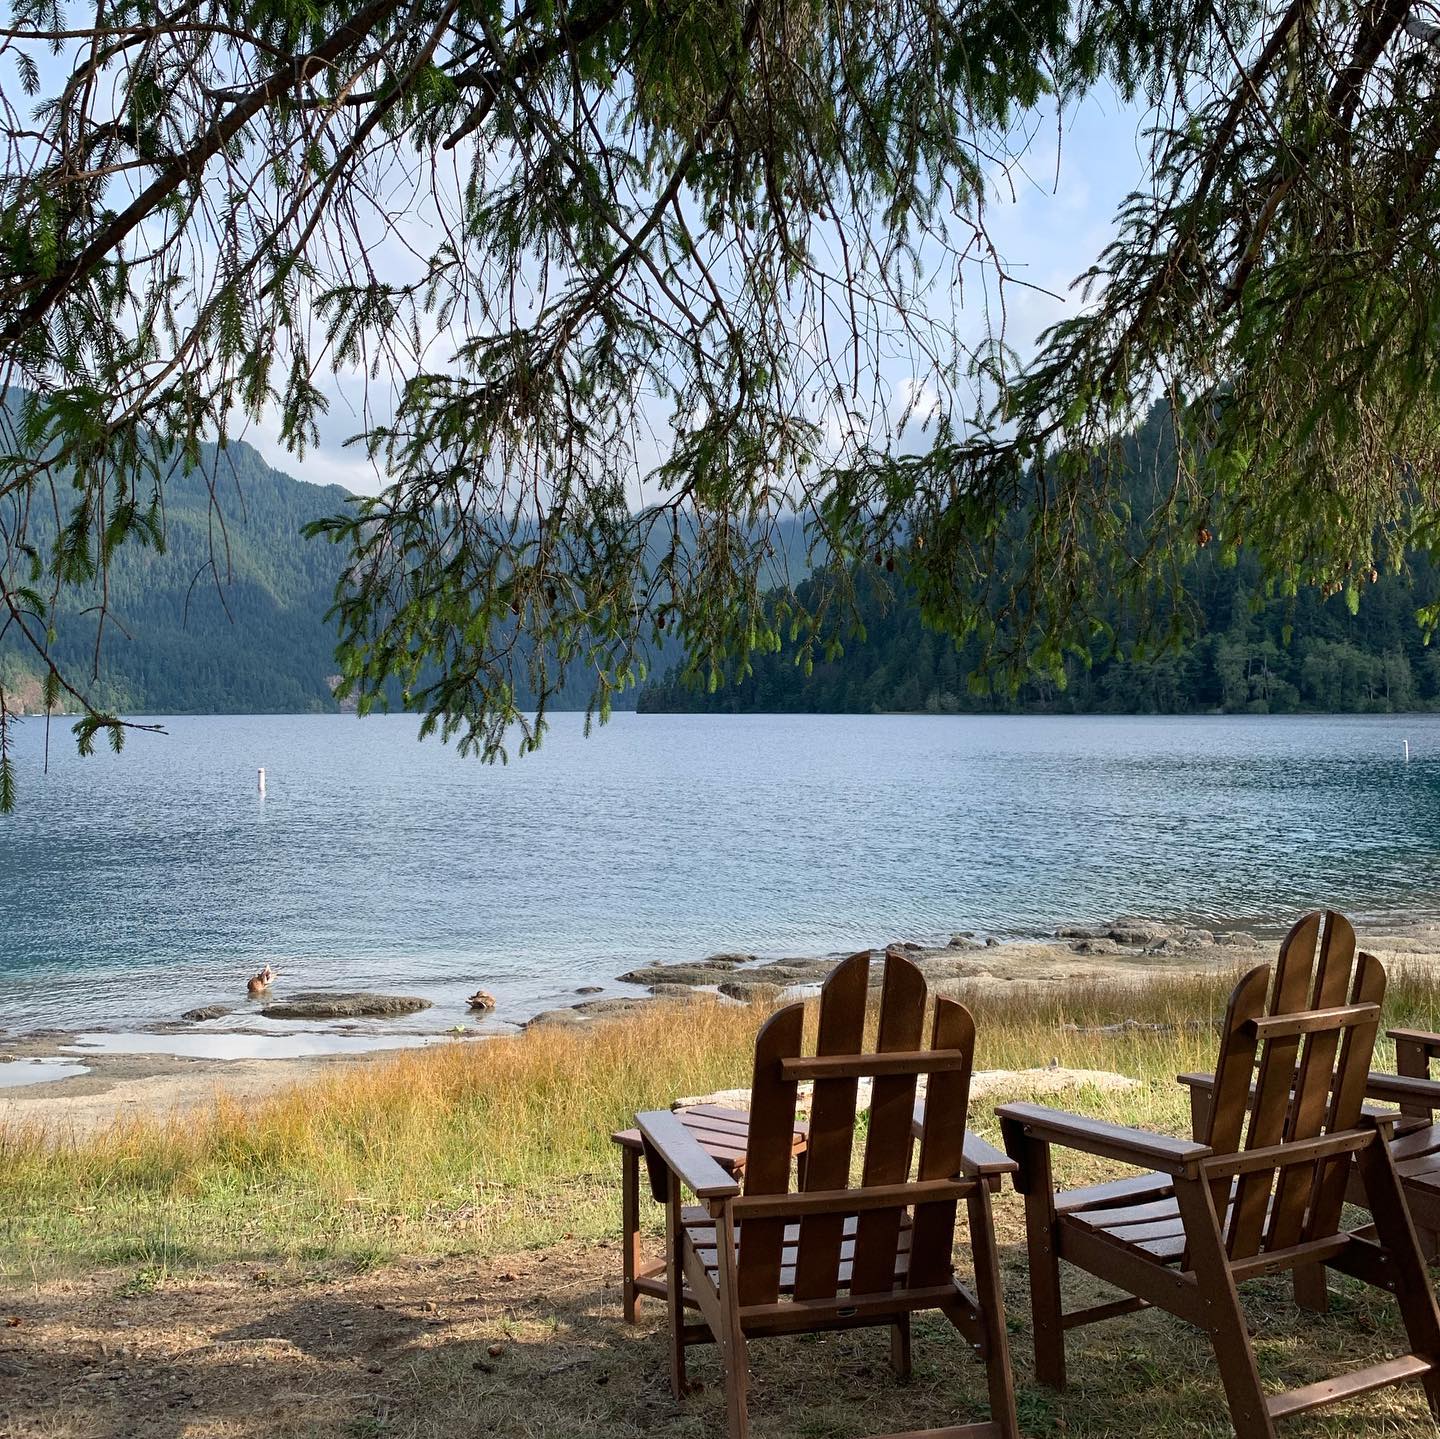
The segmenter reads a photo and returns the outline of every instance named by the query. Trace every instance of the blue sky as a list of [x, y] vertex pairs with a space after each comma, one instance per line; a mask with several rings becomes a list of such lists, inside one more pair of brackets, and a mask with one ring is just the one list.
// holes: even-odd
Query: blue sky
[[[1010, 288], [1007, 299], [1007, 340], [1022, 354], [1029, 352], [1040, 332], [1080, 304], [1071, 283], [1092, 263], [1113, 234], [1116, 206], [1143, 179], [1142, 144], [1143, 110], [1102, 89], [1068, 112], [1058, 133], [1053, 111], [1032, 117], [1027, 129], [1034, 131], [1022, 162], [992, 194], [988, 219], [991, 234], [1012, 272], [1039, 289]], [[386, 481], [358, 447], [344, 443], [363, 427], [367, 388], [360, 376], [323, 379], [331, 400], [330, 414], [320, 424], [320, 443], [300, 459], [284, 449], [274, 420], [245, 428], [242, 434], [275, 467], [312, 482], [341, 485], [356, 493], [376, 493]], [[979, 339], [984, 323], [977, 303], [962, 312], [962, 325], [974, 324], [969, 337]], [[384, 405], [388, 386], [383, 379], [367, 389], [372, 410]]]

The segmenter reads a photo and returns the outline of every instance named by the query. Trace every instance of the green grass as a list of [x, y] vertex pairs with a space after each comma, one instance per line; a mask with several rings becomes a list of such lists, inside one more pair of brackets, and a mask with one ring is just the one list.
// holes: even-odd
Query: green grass
[[[166, 1272], [234, 1257], [374, 1264], [395, 1253], [495, 1253], [553, 1243], [562, 1236], [599, 1237], [613, 1230], [618, 1168], [609, 1135], [643, 1109], [685, 1094], [747, 1084], [753, 1036], [768, 1010], [700, 1001], [652, 1010], [582, 1031], [536, 1030], [514, 1039], [443, 1046], [395, 1057], [290, 1089], [252, 1107], [219, 1101], [209, 1115], [168, 1122], [131, 1122], [77, 1144], [35, 1127], [0, 1131], [0, 1277], [34, 1274], [37, 1267], [100, 1264]], [[1183, 1133], [1188, 1127], [1188, 1102], [1174, 1075], [1214, 1064], [1213, 1021], [1220, 1016], [1234, 976], [1178, 978], [1136, 986], [1097, 983], [958, 989], [977, 1017], [979, 1068], [1021, 1069], [1049, 1064], [1123, 1072], [1142, 1080], [1142, 1088], [1118, 1094], [1081, 1086], [1064, 1102], [1099, 1117]], [[1419, 968], [1392, 973], [1386, 1023], [1440, 1026], [1440, 982]], [[994, 1136], [989, 1099], [973, 1108], [972, 1125]]]

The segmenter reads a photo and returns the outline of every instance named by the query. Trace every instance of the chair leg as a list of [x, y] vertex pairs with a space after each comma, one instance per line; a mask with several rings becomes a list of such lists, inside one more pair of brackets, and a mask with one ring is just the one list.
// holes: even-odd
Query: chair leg
[[1025, 1137], [1022, 1164], [1033, 1336], [1038, 1380], [1061, 1392], [1066, 1388], [1066, 1367], [1058, 1250], [1056, 1244], [1056, 1218], [1049, 1146]]
[[[1421, 1246], [1388, 1145], [1379, 1138], [1355, 1155], [1379, 1243], [1387, 1250], [1395, 1293], [1413, 1354], [1440, 1364], [1440, 1310], [1429, 1281]], [[1433, 1367], [1422, 1379], [1432, 1415], [1440, 1420], [1440, 1376]]]
[[1202, 1317], [1199, 1322], [1210, 1338], [1229, 1406], [1232, 1425], [1239, 1439], [1275, 1439], [1277, 1430], [1267, 1407], [1234, 1276], [1231, 1271], [1209, 1181], [1176, 1179], [1175, 1194], [1200, 1297]]
[[717, 1219], [716, 1230], [719, 1300], [722, 1322], [721, 1332], [718, 1336], [725, 1373], [728, 1439], [748, 1439], [748, 1400], [749, 1378], [747, 1345], [740, 1319], [736, 1259], [736, 1229], [728, 1204]]
[[1293, 1285], [1295, 1300], [1298, 1307], [1317, 1314], [1325, 1314], [1328, 1310], [1328, 1293], [1324, 1265], [1304, 1265], [1293, 1271]]
[[912, 1369], [911, 1338], [911, 1316], [907, 1313], [895, 1319], [891, 1326], [890, 1364], [898, 1380], [906, 1381], [910, 1380]]
[[728, 1439], [748, 1439], [748, 1363], [745, 1344], [743, 1338], [734, 1349], [726, 1347], [724, 1359], [727, 1412], [727, 1429]]
[[681, 1221], [681, 1192], [678, 1178], [670, 1174], [666, 1208], [666, 1282], [670, 1338], [671, 1391], [678, 1400], [689, 1392], [686, 1365], [686, 1349], [683, 1334], [685, 1324], [683, 1247], [684, 1231]]
[[637, 1323], [638, 1296], [635, 1282], [641, 1262], [639, 1223], [639, 1151], [622, 1146], [622, 1293], [625, 1321], [630, 1324]]
[[[1005, 1317], [1000, 1265], [988, 1187], [982, 1182], [967, 1200], [971, 1245], [975, 1271], [976, 1296], [980, 1309], [991, 1420], [998, 1432], [999, 1439], [1019, 1439], [1014, 1390], [1014, 1382]], [[1063, 1383], [1063, 1340], [1060, 1358]]]

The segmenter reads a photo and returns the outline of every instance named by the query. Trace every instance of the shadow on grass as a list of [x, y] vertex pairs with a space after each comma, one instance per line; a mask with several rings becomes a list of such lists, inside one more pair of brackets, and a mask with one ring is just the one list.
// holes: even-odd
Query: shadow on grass
[[[283, 1439], [425, 1439], [478, 1434], [544, 1439], [589, 1435], [700, 1439], [724, 1436], [723, 1377], [712, 1346], [693, 1349], [691, 1371], [704, 1388], [680, 1404], [670, 1396], [663, 1310], [651, 1301], [636, 1328], [621, 1322], [615, 1246], [573, 1245], [494, 1259], [411, 1259], [366, 1271], [232, 1264], [204, 1272], [160, 1275], [146, 1286], [115, 1270], [0, 1294], [0, 1433], [11, 1439], [192, 1439], [196, 1435], [271, 1436]], [[1061, 1397], [1033, 1382], [1024, 1262], [1014, 1201], [1003, 1207], [1004, 1264], [1022, 1430], [1032, 1437], [1155, 1439], [1231, 1433], [1209, 1346], [1197, 1331], [1159, 1312], [1131, 1316], [1073, 1333], [1069, 1347], [1071, 1389]], [[984, 1371], [943, 1319], [916, 1319], [913, 1380], [900, 1385], [889, 1370], [886, 1329], [752, 1343], [752, 1414], [755, 1439], [834, 1439], [963, 1422], [986, 1417]], [[1283, 1280], [1248, 1285], [1247, 1304], [1267, 1385], [1285, 1388], [1379, 1358], [1400, 1344], [1400, 1330], [1389, 1298], [1332, 1280], [1332, 1313], [1321, 1319], [1295, 1311]], [[1287, 1435], [1434, 1435], [1419, 1389], [1395, 1390], [1287, 1426]], [[1107, 1291], [1067, 1274], [1067, 1300], [1079, 1305]]]

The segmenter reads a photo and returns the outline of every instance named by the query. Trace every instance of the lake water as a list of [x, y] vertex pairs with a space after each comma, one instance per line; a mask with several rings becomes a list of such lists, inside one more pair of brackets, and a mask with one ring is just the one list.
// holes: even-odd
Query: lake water
[[[235, 997], [248, 1027], [243, 980], [267, 959], [282, 971], [284, 988], [363, 987], [431, 996], [438, 1006], [401, 1027], [443, 1029], [463, 1019], [463, 998], [477, 985], [494, 991], [508, 1020], [564, 1002], [584, 983], [633, 994], [613, 978], [641, 961], [694, 959], [720, 950], [809, 955], [970, 930], [1014, 936], [1126, 912], [1220, 924], [1281, 920], [1325, 902], [1364, 917], [1440, 912], [1440, 718], [1025, 718], [806, 716], [623, 716], [585, 740], [579, 715], [559, 715], [540, 753], [502, 768], [462, 759], [438, 742], [416, 743], [413, 717], [294, 716], [173, 718], [165, 736], [133, 735], [122, 756], [76, 757], [66, 724], [55, 725], [43, 776], [44, 726], [33, 720], [19, 730], [20, 811], [0, 824], [0, 1028], [122, 1029], [167, 1018], [196, 1003]], [[267, 769], [268, 795], [256, 794], [257, 767]]]

